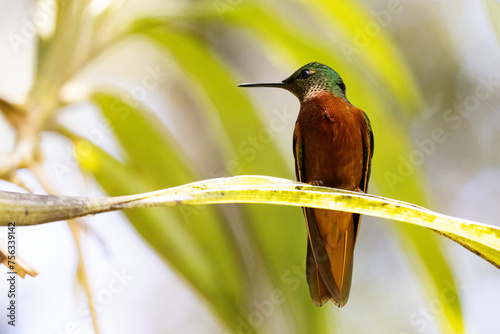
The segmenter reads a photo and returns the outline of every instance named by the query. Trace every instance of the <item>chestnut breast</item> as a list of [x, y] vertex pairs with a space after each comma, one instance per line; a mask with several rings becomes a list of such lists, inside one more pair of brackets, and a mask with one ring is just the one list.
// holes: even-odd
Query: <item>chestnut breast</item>
[[324, 93], [302, 103], [297, 121], [295, 131], [301, 134], [303, 145], [303, 182], [321, 184], [325, 186], [351, 190], [359, 189], [363, 171], [363, 145], [362, 134], [367, 125], [362, 111], [352, 105], [342, 97], [335, 97], [330, 93]]

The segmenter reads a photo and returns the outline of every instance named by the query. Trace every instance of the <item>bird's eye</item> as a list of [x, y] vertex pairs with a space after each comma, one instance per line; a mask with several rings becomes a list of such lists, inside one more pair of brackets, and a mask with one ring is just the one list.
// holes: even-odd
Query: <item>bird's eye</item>
[[305, 69], [306, 70], [302, 70], [299, 75], [298, 78], [301, 79], [307, 78], [309, 76], [313, 73], [315, 73], [309, 70]]

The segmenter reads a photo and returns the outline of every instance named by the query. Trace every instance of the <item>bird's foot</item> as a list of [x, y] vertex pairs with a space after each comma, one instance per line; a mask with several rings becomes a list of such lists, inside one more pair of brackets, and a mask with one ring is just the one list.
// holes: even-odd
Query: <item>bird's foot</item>
[[323, 186], [323, 181], [319, 180], [314, 180], [312, 183], [312, 185], [319, 186]]

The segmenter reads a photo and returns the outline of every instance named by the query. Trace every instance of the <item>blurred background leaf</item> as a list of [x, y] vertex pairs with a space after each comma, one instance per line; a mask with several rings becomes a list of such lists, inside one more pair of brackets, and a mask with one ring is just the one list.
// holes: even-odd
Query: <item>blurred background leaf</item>
[[[44, 157], [44, 166], [51, 183], [63, 194], [127, 194], [169, 187], [201, 179], [240, 174], [257, 174], [294, 178], [291, 139], [299, 104], [291, 94], [275, 90], [247, 92], [236, 88], [237, 83], [281, 80], [308, 61], [322, 61], [338, 71], [345, 81], [349, 100], [369, 114], [376, 139], [370, 192], [496, 225], [500, 156], [490, 149], [500, 142], [497, 111], [500, 104], [498, 62], [497, 0], [485, 0], [482, 5], [462, 3], [451, 8], [445, 1], [279, 1], [275, 2], [218, 0], [189, 2], [87, 1], [25, 2], [12, 15], [4, 14], [3, 70], [8, 81], [0, 81], [0, 97], [19, 103], [32, 117], [25, 117], [29, 133], [14, 125], [2, 126], [6, 153], [22, 133], [35, 137], [42, 151], [19, 164], [19, 170]], [[237, 332], [246, 333], [365, 332], [396, 333], [487, 331], [500, 325], [490, 311], [498, 307], [498, 288], [491, 287], [500, 274], [430, 232], [411, 227], [385, 228], [373, 218], [364, 217], [357, 246], [351, 297], [348, 306], [340, 311], [331, 305], [313, 308], [305, 279], [306, 230], [300, 209], [260, 205], [225, 205], [216, 207], [147, 209], [110, 216], [98, 225], [99, 218], [88, 219], [89, 226], [104, 242], [87, 241], [86, 255], [95, 260], [92, 277], [97, 300], [117, 264], [135, 273], [147, 290], [147, 299], [137, 292], [148, 320], [138, 324], [115, 320], [112, 309], [126, 314], [135, 300], [132, 292], [117, 295], [98, 315], [104, 328], [120, 332], [146, 331], [151, 332]], [[87, 319], [74, 311], [43, 330], [58, 332], [74, 321], [87, 332]], [[17, 175], [38, 192], [39, 184], [20, 170]], [[41, 328], [35, 319], [24, 328], [25, 333]], [[124, 291], [140, 291], [137, 277]], [[41, 260], [32, 263], [43, 273], [50, 273]], [[33, 242], [31, 258], [42, 253]], [[111, 257], [102, 256], [101, 248], [111, 248]], [[60, 229], [60, 240], [65, 240], [67, 231]], [[43, 302], [32, 296], [33, 306]], [[170, 268], [178, 277], [167, 276]], [[367, 323], [359, 323], [360, 313]], [[131, 231], [123, 221], [131, 222]]]
[[494, 0], [484, 0], [483, 2], [486, 8], [486, 11], [489, 16], [491, 24], [497, 39], [498, 40], [500, 41], [500, 23], [497, 18], [500, 13], [500, 4], [498, 1]]

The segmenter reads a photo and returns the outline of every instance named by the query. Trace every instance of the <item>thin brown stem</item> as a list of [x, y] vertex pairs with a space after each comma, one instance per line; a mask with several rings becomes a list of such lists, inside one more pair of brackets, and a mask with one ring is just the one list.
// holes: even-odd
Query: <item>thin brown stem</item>
[[[81, 243], [81, 233], [82, 231], [80, 223], [75, 219], [68, 219], [67, 221], [73, 236], [78, 255], [78, 263], [77, 276], [84, 289], [87, 298], [95, 334], [100, 334], [96, 309], [92, 292], [89, 282], [84, 260], [83, 251]], [[30, 169], [37, 178], [44, 189], [50, 194], [54, 194], [56, 193], [43, 170], [43, 166], [40, 164], [33, 164]]]
[[95, 333], [96, 334], [100, 334], [98, 323], [96, 307], [92, 293], [85, 265], [85, 260], [84, 260], [81, 242], [81, 234], [82, 230], [80, 224], [77, 220], [72, 219], [68, 220], [68, 224], [71, 230], [78, 252], [78, 263], [77, 274], [79, 281], [84, 288], [88, 302], [90, 312]]

